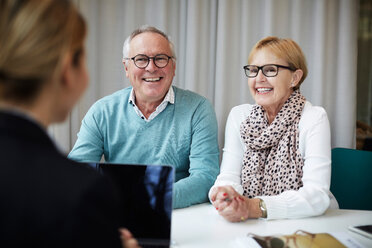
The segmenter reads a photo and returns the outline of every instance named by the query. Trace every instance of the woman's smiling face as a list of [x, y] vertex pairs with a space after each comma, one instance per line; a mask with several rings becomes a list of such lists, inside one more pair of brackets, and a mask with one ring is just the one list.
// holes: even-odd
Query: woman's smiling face
[[[287, 69], [279, 68], [277, 76], [273, 77], [266, 77], [262, 72], [262, 70], [259, 70], [258, 75], [253, 78], [248, 78], [248, 85], [252, 96], [257, 104], [263, 106], [265, 110], [275, 111], [277, 113], [289, 97], [293, 91], [292, 87], [293, 77], [293, 72]], [[287, 62], [277, 57], [268, 49], [264, 48], [258, 50], [252, 59], [250, 65], [262, 66], [269, 64], [275, 64], [279, 65], [288, 66]]]

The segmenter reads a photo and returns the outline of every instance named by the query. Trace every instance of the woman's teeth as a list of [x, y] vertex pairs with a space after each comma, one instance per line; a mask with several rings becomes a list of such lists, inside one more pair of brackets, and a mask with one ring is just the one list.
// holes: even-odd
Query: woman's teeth
[[272, 88], [257, 88], [256, 90], [260, 93], [264, 93], [268, 92], [272, 90]]

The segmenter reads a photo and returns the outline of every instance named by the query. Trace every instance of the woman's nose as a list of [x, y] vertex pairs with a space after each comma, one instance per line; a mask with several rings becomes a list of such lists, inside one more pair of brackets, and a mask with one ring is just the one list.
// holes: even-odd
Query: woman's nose
[[262, 70], [263, 69], [259, 70], [257, 75], [256, 78], [257, 81], [262, 81], [266, 79], [266, 77], [263, 73]]

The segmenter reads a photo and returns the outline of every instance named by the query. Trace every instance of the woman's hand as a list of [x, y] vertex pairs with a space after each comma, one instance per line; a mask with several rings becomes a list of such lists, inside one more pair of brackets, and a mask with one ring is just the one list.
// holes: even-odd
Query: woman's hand
[[212, 203], [214, 207], [215, 207], [219, 214], [229, 221], [233, 222], [237, 222], [242, 221], [247, 219], [249, 215], [249, 208], [248, 199], [238, 193], [230, 186], [222, 186], [216, 188], [212, 191], [211, 198]]
[[212, 192], [211, 197], [212, 203], [220, 215], [224, 217], [227, 220], [231, 222], [238, 222], [243, 221], [249, 218], [257, 218], [261, 216], [261, 211], [259, 208], [259, 199], [249, 199], [243, 196], [238, 193], [230, 186], [223, 186], [215, 188]]
[[211, 198], [212, 203], [217, 210], [222, 210], [228, 206], [230, 205], [234, 196], [239, 196], [239, 194], [230, 186], [219, 186], [221, 187], [217, 187], [212, 191]]
[[129, 230], [125, 228], [119, 228], [120, 238], [122, 242], [122, 247], [125, 248], [140, 248], [137, 241], [133, 236]]

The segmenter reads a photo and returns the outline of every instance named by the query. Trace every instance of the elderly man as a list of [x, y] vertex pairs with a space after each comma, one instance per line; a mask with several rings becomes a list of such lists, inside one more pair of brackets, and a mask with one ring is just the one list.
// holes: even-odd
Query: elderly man
[[172, 85], [172, 81], [175, 75], [176, 61], [173, 44], [163, 32], [153, 27], [146, 26], [136, 30], [125, 40], [123, 50], [123, 62], [126, 74], [132, 86], [118, 91], [97, 101], [88, 112], [83, 120], [77, 142], [68, 157], [78, 161], [100, 161], [102, 154], [106, 162], [121, 163], [172, 165], [176, 170], [176, 181], [174, 187], [174, 193], [173, 208], [180, 208], [207, 201], [207, 194], [219, 171], [219, 155], [217, 135], [217, 123], [214, 109], [206, 98], [189, 91], [180, 89]]

